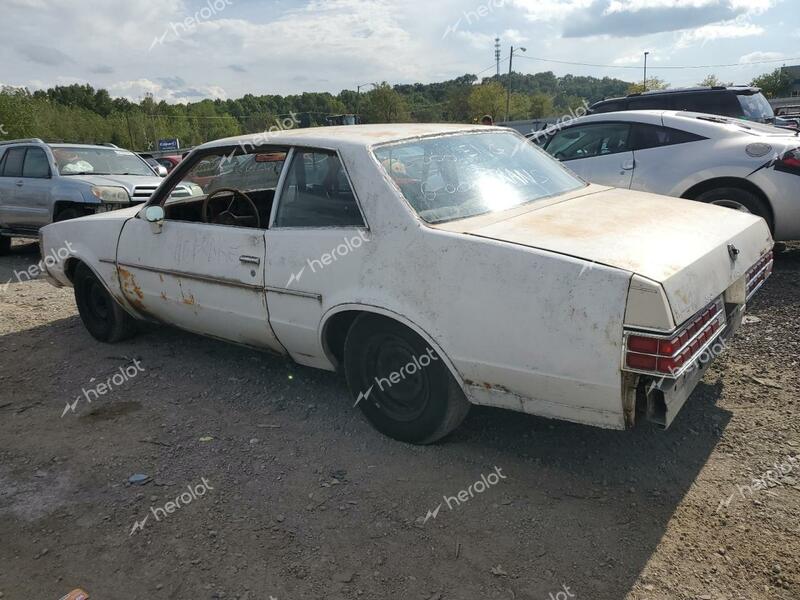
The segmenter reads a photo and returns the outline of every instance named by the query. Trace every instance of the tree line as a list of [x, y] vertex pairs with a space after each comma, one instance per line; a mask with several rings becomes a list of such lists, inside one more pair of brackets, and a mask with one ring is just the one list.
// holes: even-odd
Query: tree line
[[[562, 116], [584, 104], [641, 90], [642, 85], [613, 78], [569, 75], [559, 77], [551, 72], [525, 74], [515, 73], [482, 78], [469, 74], [445, 82], [393, 85], [383, 82], [360, 94], [353, 90], [343, 90], [338, 94], [309, 92], [296, 95], [246, 95], [236, 99], [207, 99], [196, 102], [172, 104], [146, 96], [138, 102], [111, 97], [107, 90], [79, 84], [32, 91], [23, 88], [3, 87], [0, 91], [0, 139], [32, 137], [86, 143], [108, 142], [136, 150], [156, 149], [158, 139], [178, 138], [184, 146], [192, 146], [212, 139], [264, 131], [277, 125], [291, 115], [304, 127], [327, 124], [329, 115], [359, 114], [363, 123], [408, 122], [478, 122], [483, 115], [490, 115], [496, 120], [505, 120], [507, 104], [509, 120]], [[769, 96], [780, 95], [782, 86], [788, 89], [788, 79], [780, 69], [754, 80]], [[648, 81], [648, 89], [659, 89], [668, 85], [656, 78]], [[720, 83], [714, 76], [709, 76], [704, 83]], [[507, 97], [509, 83], [513, 92]]]

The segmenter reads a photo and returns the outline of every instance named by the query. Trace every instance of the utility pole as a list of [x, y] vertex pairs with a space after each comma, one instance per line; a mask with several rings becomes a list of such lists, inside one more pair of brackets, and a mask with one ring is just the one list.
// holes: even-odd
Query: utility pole
[[357, 85], [357, 94], [355, 106], [355, 116], [358, 121], [357, 125], [360, 124], [359, 107], [360, 93], [360, 89], [369, 85], [371, 85], [377, 88], [379, 86], [375, 83], [370, 83], [366, 84]]
[[647, 58], [650, 52], [646, 51], [644, 53], [644, 72], [643, 87], [643, 91], [647, 92]]
[[495, 50], [496, 70], [496, 74], [499, 80], [500, 70], [500, 61], [501, 53], [500, 38], [496, 36], [495, 41]]
[[[506, 107], [505, 120], [507, 123], [509, 119], [510, 105], [510, 100], [512, 84], [512, 71], [513, 57], [515, 49], [511, 46], [509, 61], [508, 81], [507, 86], [507, 98]], [[523, 47], [519, 47], [518, 50], [524, 52], [527, 50]]]

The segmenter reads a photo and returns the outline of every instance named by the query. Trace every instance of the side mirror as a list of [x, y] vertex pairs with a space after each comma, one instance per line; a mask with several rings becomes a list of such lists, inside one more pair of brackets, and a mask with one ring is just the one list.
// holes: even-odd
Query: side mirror
[[165, 215], [163, 207], [159, 205], [152, 205], [145, 208], [144, 213], [144, 219], [151, 224], [151, 228], [154, 234], [157, 234], [161, 232]]
[[158, 176], [162, 177], [162, 178], [167, 176], [168, 172], [165, 166], [161, 165], [159, 165], [156, 169]]

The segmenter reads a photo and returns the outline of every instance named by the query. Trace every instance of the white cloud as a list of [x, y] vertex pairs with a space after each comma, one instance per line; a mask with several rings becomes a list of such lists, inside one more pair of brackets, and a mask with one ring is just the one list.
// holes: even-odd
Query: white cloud
[[532, 22], [542, 21], [546, 22], [564, 20], [572, 14], [578, 11], [589, 8], [595, 0], [510, 0], [510, 3], [522, 9], [527, 13], [526, 18]]
[[742, 20], [736, 20], [720, 23], [707, 25], [691, 30], [681, 32], [676, 43], [676, 48], [687, 48], [695, 45], [699, 43], [703, 47], [709, 42], [721, 39], [731, 39], [758, 36], [764, 34], [766, 30], [762, 27]]
[[761, 61], [778, 60], [785, 57], [784, 53], [776, 52], [771, 52], [757, 51], [741, 56], [739, 60], [740, 64], [752, 63]]

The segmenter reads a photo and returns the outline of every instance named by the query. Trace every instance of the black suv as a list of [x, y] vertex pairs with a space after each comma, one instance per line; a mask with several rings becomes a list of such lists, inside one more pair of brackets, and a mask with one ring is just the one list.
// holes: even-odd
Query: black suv
[[602, 113], [632, 110], [673, 110], [706, 113], [772, 124], [775, 120], [775, 115], [771, 106], [759, 88], [751, 87], [702, 87], [655, 91], [633, 94], [626, 97], [603, 100], [592, 105], [589, 110], [590, 113]]

